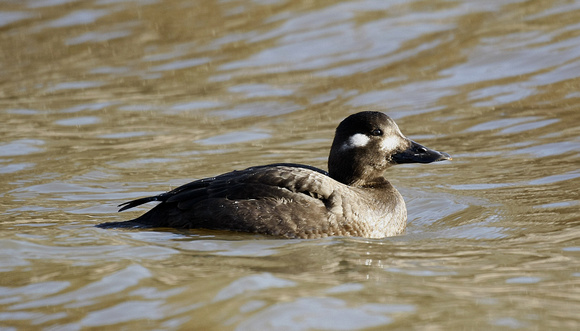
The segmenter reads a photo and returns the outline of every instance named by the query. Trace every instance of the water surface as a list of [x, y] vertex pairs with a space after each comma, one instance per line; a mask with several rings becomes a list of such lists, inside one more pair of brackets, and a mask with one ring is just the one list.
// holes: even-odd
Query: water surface
[[[0, 186], [0, 322], [4, 329], [73, 329], [91, 328], [247, 330], [456, 329], [579, 329], [580, 300], [580, 110], [580, 1], [183, 1], [31, 0], [0, 3]], [[202, 230], [182, 231], [101, 230], [93, 227], [100, 222], [128, 220], [149, 209], [149, 205], [119, 215], [116, 205], [130, 199], [162, 192], [192, 180], [258, 164], [293, 161], [324, 168], [335, 127], [347, 115], [370, 108], [390, 114], [410, 138], [455, 157], [452, 162], [394, 167], [385, 174], [405, 197], [410, 215], [406, 235], [378, 240], [336, 237], [317, 240], [281, 240], [255, 235]]]

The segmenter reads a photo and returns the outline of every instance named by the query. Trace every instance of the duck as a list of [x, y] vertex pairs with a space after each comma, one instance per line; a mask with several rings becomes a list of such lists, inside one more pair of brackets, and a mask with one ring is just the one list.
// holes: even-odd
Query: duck
[[383, 176], [384, 171], [394, 165], [413, 163], [429, 163], [453, 159], [449, 154], [430, 149], [404, 136], [394, 120], [382, 112], [364, 111], [347, 116], [337, 127], [328, 158], [328, 171], [307, 165], [288, 163], [281, 163], [256, 166], [194, 181], [158, 195], [138, 199], [120, 204], [119, 212], [150, 202], [161, 202], [142, 215], [132, 220], [98, 224], [99, 228], [174, 228], [222, 230], [253, 233], [288, 239], [298, 238], [307, 239], [334, 236], [348, 236], [368, 238], [384, 238], [404, 233], [407, 221], [407, 211], [404, 199], [395, 187]]

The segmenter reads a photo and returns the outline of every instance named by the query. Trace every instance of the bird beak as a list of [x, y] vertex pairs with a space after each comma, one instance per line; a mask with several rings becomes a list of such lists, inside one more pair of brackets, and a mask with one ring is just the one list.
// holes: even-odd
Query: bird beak
[[412, 163], [429, 163], [438, 161], [449, 160], [453, 160], [449, 154], [430, 149], [409, 139], [410, 146], [404, 150], [398, 152], [392, 155], [391, 156], [392, 161], [397, 164]]

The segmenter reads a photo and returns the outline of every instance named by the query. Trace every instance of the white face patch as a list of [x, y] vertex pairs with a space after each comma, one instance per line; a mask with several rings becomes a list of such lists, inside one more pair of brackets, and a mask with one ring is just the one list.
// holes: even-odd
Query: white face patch
[[382, 140], [381, 145], [381, 149], [386, 152], [389, 153], [395, 150], [400, 147], [403, 143], [403, 139], [400, 136], [396, 135], [392, 135]]
[[361, 133], [359, 133], [352, 135], [341, 147], [341, 149], [349, 149], [359, 147], [363, 147], [367, 145], [371, 138], [366, 135]]
[[406, 144], [406, 140], [404, 136], [400, 130], [397, 124], [393, 121], [391, 121], [392, 126], [394, 129], [392, 133], [381, 142], [381, 148], [384, 152], [389, 153], [394, 151]]

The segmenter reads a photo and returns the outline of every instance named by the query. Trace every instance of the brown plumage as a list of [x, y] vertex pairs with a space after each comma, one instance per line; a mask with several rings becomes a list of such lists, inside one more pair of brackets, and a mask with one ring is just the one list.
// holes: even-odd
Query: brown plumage
[[402, 195], [381, 175], [389, 166], [400, 163], [417, 162], [425, 163], [448, 159], [449, 155], [430, 150], [404, 137], [392, 119], [381, 112], [363, 112], [349, 116], [337, 128], [329, 159], [329, 172], [309, 166], [296, 164], [277, 164], [253, 167], [191, 182], [166, 193], [123, 203], [120, 211], [152, 201], [162, 202], [143, 215], [131, 221], [104, 223], [98, 226], [103, 228], [120, 227], [157, 227], [218, 229], [258, 233], [291, 238], [315, 238], [329, 236], [354, 236], [378, 238], [400, 234], [404, 231], [406, 224], [406, 208]]

